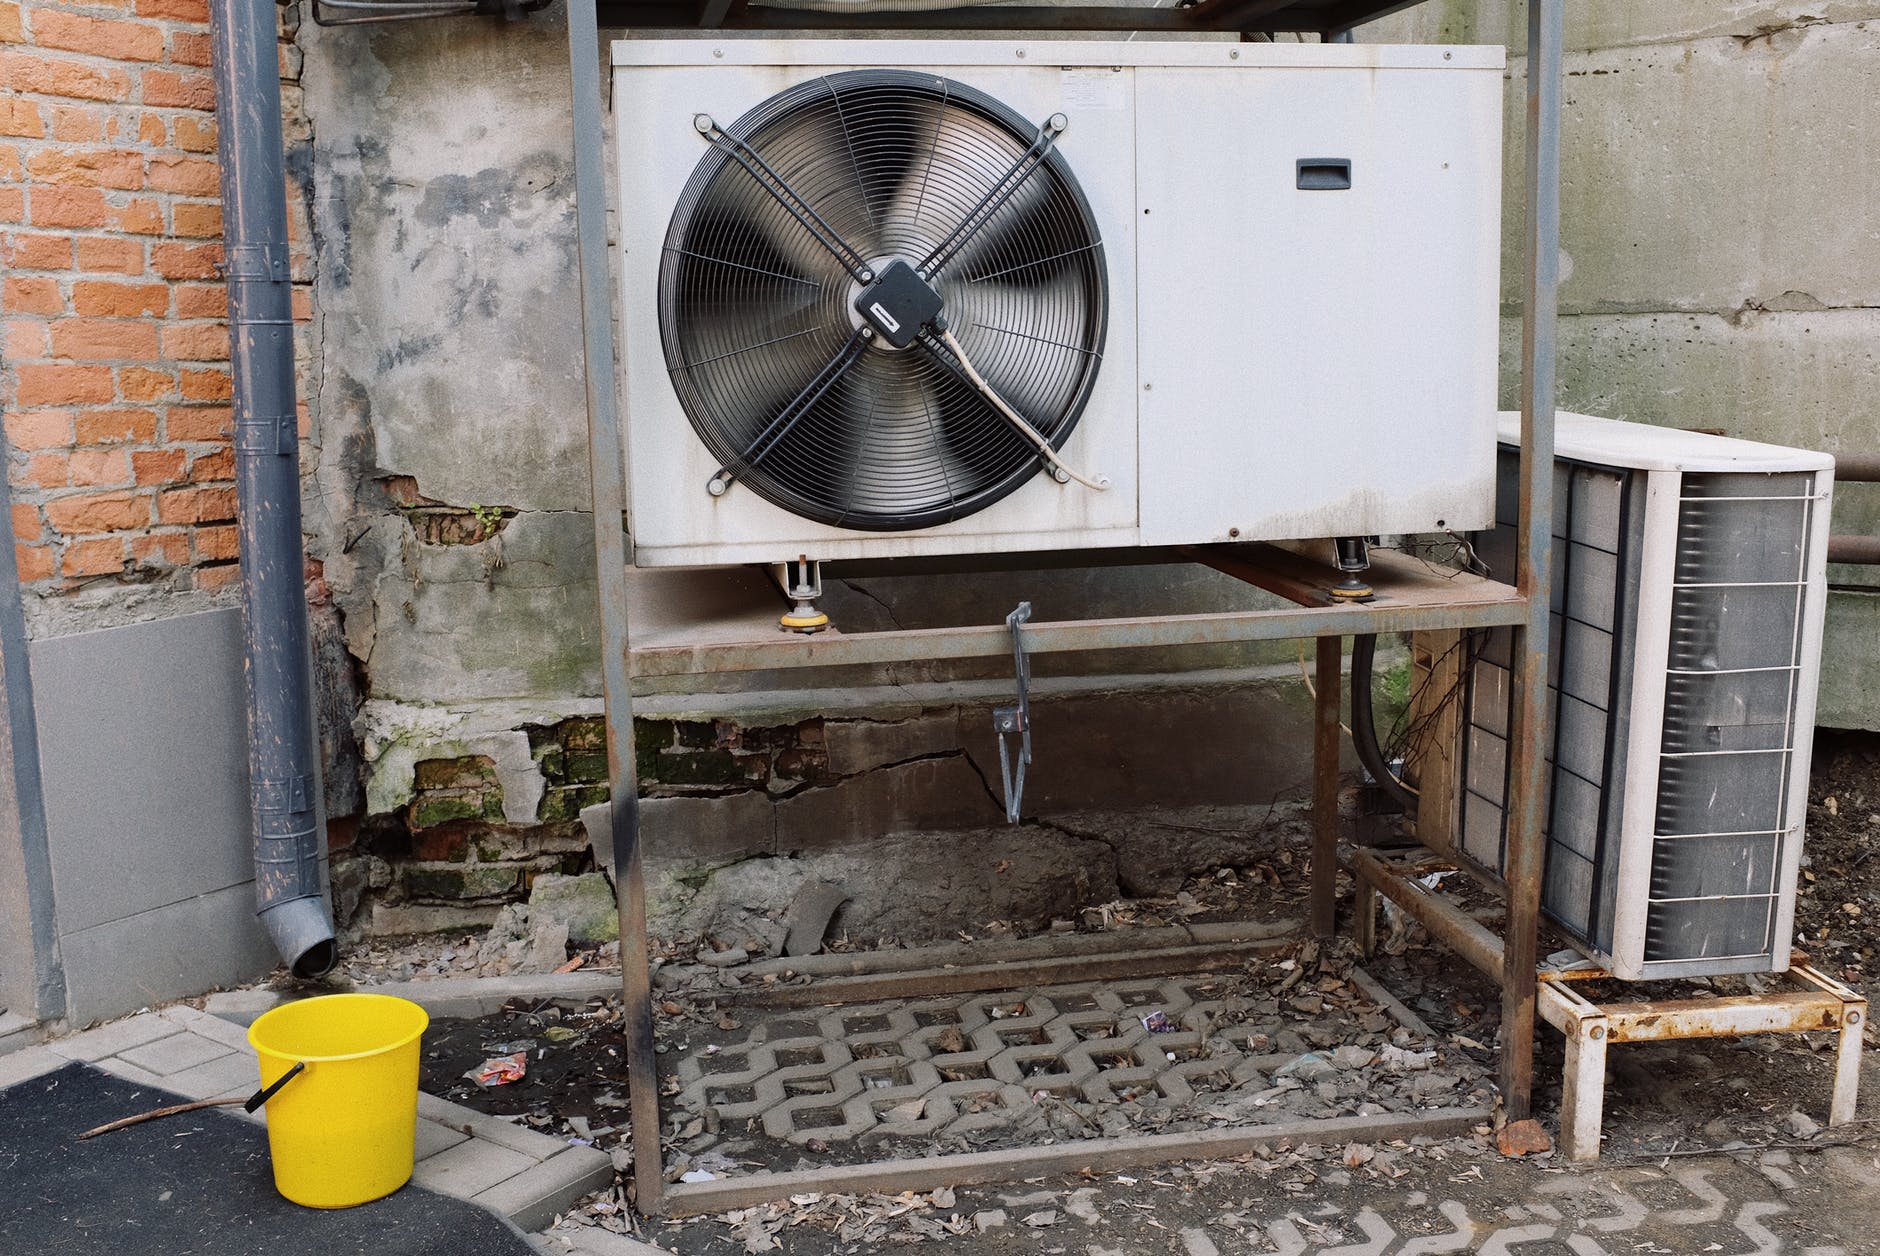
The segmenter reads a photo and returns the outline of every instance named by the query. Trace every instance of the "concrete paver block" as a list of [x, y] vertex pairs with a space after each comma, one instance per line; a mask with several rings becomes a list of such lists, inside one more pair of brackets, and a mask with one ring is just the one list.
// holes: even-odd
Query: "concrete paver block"
[[164, 1077], [129, 1063], [118, 1057], [108, 1057], [101, 1060], [91, 1062], [94, 1066], [111, 1075], [140, 1086], [165, 1087], [166, 1083]]
[[461, 1131], [421, 1117], [417, 1123], [414, 1156], [415, 1161], [423, 1161], [466, 1140], [469, 1136]]
[[259, 1087], [258, 1069], [253, 1056], [242, 1052], [230, 1052], [187, 1069], [167, 1075], [163, 1082], [164, 1086], [194, 1099], [222, 1098], [237, 1095], [245, 1097]]
[[188, 1032], [176, 1034], [118, 1053], [118, 1058], [156, 1074], [165, 1076], [181, 1072], [230, 1054], [232, 1049], [224, 1043]]
[[159, 1015], [198, 1036], [213, 1039], [234, 1050], [250, 1051], [245, 1027], [215, 1015], [186, 1006], [175, 1006], [161, 1011]]
[[50, 1049], [69, 1059], [85, 1061], [96, 1061], [183, 1031], [180, 1026], [153, 1013], [142, 1013], [48, 1044]]
[[0, 1090], [20, 1083], [53, 1071], [69, 1063], [69, 1059], [42, 1046], [32, 1046], [0, 1057]]
[[526, 1156], [532, 1161], [544, 1160], [562, 1150], [566, 1145], [558, 1139], [518, 1126], [508, 1121], [476, 1112], [428, 1095], [420, 1094], [418, 1107], [419, 1115], [477, 1139]]
[[498, 1212], [523, 1229], [533, 1230], [547, 1225], [580, 1198], [613, 1184], [612, 1158], [595, 1148], [569, 1147], [553, 1157], [478, 1194], [472, 1201]]
[[242, 989], [213, 993], [206, 998], [204, 1010], [208, 1014], [220, 1019], [244, 1026], [250, 1023], [260, 1015], [283, 1001], [282, 995], [274, 991], [263, 989]]
[[476, 1139], [467, 1140], [429, 1157], [416, 1165], [412, 1181], [425, 1188], [458, 1198], [471, 1199], [490, 1188], [535, 1166], [537, 1162], [525, 1155]]

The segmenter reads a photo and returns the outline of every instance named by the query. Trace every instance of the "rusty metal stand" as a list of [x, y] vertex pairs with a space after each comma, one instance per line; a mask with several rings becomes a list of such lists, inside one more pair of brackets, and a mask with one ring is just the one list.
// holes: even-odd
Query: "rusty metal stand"
[[[758, 631], [721, 621], [708, 636], [665, 632], [654, 620], [629, 633], [629, 585], [659, 574], [636, 571], [623, 525], [624, 490], [606, 218], [608, 202], [595, 0], [568, 0], [567, 19], [572, 76], [577, 225], [601, 644], [626, 1026], [625, 1041], [638, 1208], [647, 1213], [713, 1211], [805, 1190], [915, 1189], [1245, 1152], [1280, 1143], [1461, 1133], [1489, 1115], [1472, 1107], [1310, 1122], [1284, 1126], [1089, 1142], [677, 1185], [664, 1182], [650, 961], [633, 741], [632, 678], [1000, 656], [1012, 647], [1003, 625], [779, 638], [772, 607]], [[1553, 318], [1557, 272], [1561, 0], [1529, 0], [1527, 302], [1524, 317], [1521, 557], [1515, 588], [1465, 574], [1439, 577], [1400, 555], [1376, 554], [1370, 576], [1376, 600], [1356, 605], [1331, 596], [1340, 574], [1329, 565], [1273, 546], [1209, 547], [1184, 554], [1293, 601], [1294, 608], [1030, 624], [1024, 638], [1030, 654], [1318, 638], [1311, 927], [1321, 935], [1334, 928], [1341, 638], [1439, 628], [1516, 627], [1522, 638], [1509, 831], [1509, 961], [1483, 965], [1488, 947], [1464, 954], [1503, 982], [1502, 1096], [1509, 1114], [1528, 1113], [1536, 994], [1533, 963], [1540, 874], [1541, 736], [1546, 695], [1553, 442]], [[1289, 6], [1201, 4], [1187, 8], [1011, 10], [1015, 24], [1062, 29], [1231, 29]], [[707, 0], [699, 7], [611, 1], [610, 16], [639, 27], [717, 25], [732, 15], [798, 25], [819, 15]], [[980, 7], [886, 15], [907, 26], [985, 28], [999, 21], [998, 10]], [[1308, 27], [1330, 37], [1371, 16], [1409, 4], [1296, 6], [1321, 15]], [[1085, 977], [1102, 979], [1106, 960], [1092, 958]], [[1008, 973], [1014, 985], [1032, 978], [1022, 964]]]
[[1731, 998], [1664, 1000], [1595, 1004], [1573, 989], [1581, 981], [1608, 979], [1610, 974], [1594, 966], [1540, 971], [1538, 1013], [1565, 1035], [1566, 1044], [1559, 1126], [1562, 1150], [1569, 1161], [1590, 1162], [1599, 1159], [1607, 1048], [1622, 1044], [1768, 1033], [1836, 1032], [1836, 1062], [1827, 1125], [1840, 1125], [1853, 1120], [1868, 1000], [1809, 966], [1798, 956], [1786, 975], [1802, 990]]

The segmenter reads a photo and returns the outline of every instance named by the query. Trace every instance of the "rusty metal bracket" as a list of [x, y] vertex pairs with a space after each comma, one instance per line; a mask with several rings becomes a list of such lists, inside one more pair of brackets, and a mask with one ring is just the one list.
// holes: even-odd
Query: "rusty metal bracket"
[[1018, 824], [1027, 767], [1032, 761], [1029, 702], [1030, 667], [1021, 629], [1031, 616], [1031, 603], [1025, 601], [1020, 603], [1005, 621], [1011, 636], [1016, 678], [1017, 705], [996, 707], [993, 712], [993, 723], [999, 746], [1001, 772], [1007, 821], [1012, 824]]

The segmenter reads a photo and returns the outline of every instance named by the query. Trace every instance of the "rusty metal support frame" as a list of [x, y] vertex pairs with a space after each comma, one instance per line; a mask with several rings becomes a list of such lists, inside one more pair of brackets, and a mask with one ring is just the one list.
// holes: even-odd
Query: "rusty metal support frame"
[[1564, 1034], [1566, 1044], [1559, 1124], [1561, 1150], [1570, 1161], [1591, 1162], [1599, 1158], [1607, 1048], [1632, 1043], [1769, 1033], [1836, 1032], [1836, 1062], [1826, 1125], [1843, 1125], [1854, 1118], [1867, 999], [1804, 963], [1796, 963], [1786, 974], [1801, 990], [1731, 998], [1663, 1000], [1597, 1004], [1572, 987], [1580, 980], [1606, 977], [1603, 971], [1580, 969], [1558, 974], [1542, 974], [1538, 996], [1539, 1015]]
[[[663, 1175], [651, 976], [632, 726], [631, 645], [625, 584], [631, 544], [623, 529], [625, 493], [608, 253], [597, 0], [570, 0], [567, 9], [574, 131], [577, 237], [614, 855], [637, 1204], [643, 1213], [716, 1211], [805, 1189], [906, 1189], [996, 1181], [1085, 1168], [1117, 1168], [1197, 1156], [1225, 1156], [1285, 1143], [1461, 1132], [1489, 1117], [1478, 1109], [1351, 1118], [1253, 1130], [1155, 1136], [818, 1170], [814, 1175], [771, 1173], [717, 1183], [666, 1185]], [[1439, 627], [1515, 625], [1521, 633], [1510, 806], [1508, 959], [1490, 971], [1503, 979], [1502, 1095], [1510, 1118], [1530, 1111], [1535, 1007], [1534, 959], [1541, 865], [1542, 738], [1545, 728], [1553, 444], [1555, 299], [1558, 279], [1558, 158], [1563, 0], [1529, 0], [1526, 274], [1522, 360], [1522, 447], [1517, 596], [1468, 606], [1331, 607], [1292, 593], [1298, 609], [1034, 626], [1027, 640], [1033, 651], [1130, 648], [1313, 636], [1319, 639], [1320, 698], [1315, 713], [1315, 799], [1323, 817], [1314, 828], [1313, 927], [1329, 929], [1333, 894], [1338, 743], [1322, 726], [1337, 727], [1340, 636]], [[917, 656], [970, 657], [1006, 649], [1002, 628], [991, 626], [982, 642], [971, 628], [819, 640], [791, 661], [798, 666], [870, 662]], [[1132, 30], [1185, 22], [1178, 10], [1000, 10], [976, 8], [881, 15], [872, 23], [930, 30], [982, 29], [1022, 12], [1042, 29], [1116, 29], [1117, 13], [1134, 14]], [[685, 7], [694, 26], [701, 12], [734, 26], [774, 20], [781, 11], [736, 3]], [[735, 649], [723, 657], [649, 660], [648, 675], [752, 667]], [[603, 1], [610, 26], [627, 12], [650, 18], [659, 6]], [[785, 25], [813, 25], [821, 19], [792, 10]], [[1361, 878], [1360, 904], [1373, 902], [1369, 881]]]
[[1526, 599], [1528, 622], [1516, 635], [1504, 878], [1507, 909], [1502, 962], [1501, 1090], [1506, 1118], [1515, 1123], [1531, 1117], [1536, 994], [1535, 969], [1544, 851], [1547, 742], [1556, 379], [1555, 352], [1559, 274], [1559, 179], [1564, 0], [1528, 0], [1526, 123], [1526, 268], [1523, 309], [1518, 589]]
[[576, 220], [599, 620], [602, 627], [602, 672], [610, 789], [610, 812], [622, 971], [623, 1018], [632, 1129], [640, 1135], [633, 1140], [634, 1174], [641, 1209], [658, 1212], [663, 1181], [649, 936], [647, 928], [627, 644], [630, 639], [625, 581], [629, 555], [624, 525], [625, 489], [607, 248], [605, 162], [595, 0], [567, 0], [576, 183]]

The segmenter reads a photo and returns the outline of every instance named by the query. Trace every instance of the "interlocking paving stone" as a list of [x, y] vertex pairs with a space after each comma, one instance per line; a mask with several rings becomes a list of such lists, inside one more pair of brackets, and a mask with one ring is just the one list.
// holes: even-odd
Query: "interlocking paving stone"
[[117, 1054], [117, 1058], [161, 1076], [179, 1073], [205, 1063], [231, 1054], [231, 1048], [221, 1042], [184, 1031]]
[[155, 1014], [144, 1013], [115, 1022], [48, 1044], [50, 1049], [69, 1059], [91, 1062], [99, 1060], [156, 1040], [182, 1032], [182, 1027]]

